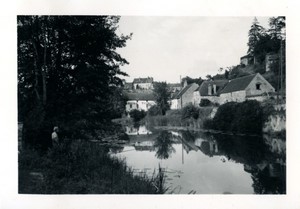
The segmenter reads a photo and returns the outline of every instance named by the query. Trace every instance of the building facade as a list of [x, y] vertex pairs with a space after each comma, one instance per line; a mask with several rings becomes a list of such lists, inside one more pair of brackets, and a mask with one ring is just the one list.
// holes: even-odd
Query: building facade
[[127, 113], [135, 109], [138, 110], [142, 110], [147, 111], [153, 106], [156, 104], [155, 99], [154, 93], [151, 91], [146, 91], [148, 92], [143, 92], [127, 93], [125, 94], [128, 100], [127, 100], [126, 104], [126, 108], [125, 108]]
[[152, 77], [148, 77], [146, 78], [135, 78], [133, 81], [132, 86], [133, 84], [133, 89], [136, 90], [148, 90], [153, 89], [153, 79]]
[[230, 81], [224, 88], [220, 93], [220, 104], [223, 104], [227, 102], [242, 102], [246, 100], [254, 99], [259, 101], [263, 101], [268, 98], [268, 95], [272, 95], [275, 91], [274, 87], [261, 75], [258, 73], [238, 78]]
[[171, 109], [180, 109], [189, 104], [193, 104], [193, 98], [194, 94], [193, 94], [195, 90], [199, 87], [199, 85], [195, 83], [193, 83], [186, 86], [180, 91], [177, 93], [175, 93], [171, 99], [171, 105], [170, 103]]
[[201, 99], [206, 99], [212, 102], [213, 103], [219, 103], [220, 98], [219, 95], [221, 91], [226, 85], [228, 82], [228, 80], [211, 80], [202, 82], [199, 88], [194, 91], [193, 102], [193, 103], [195, 106], [199, 106]]

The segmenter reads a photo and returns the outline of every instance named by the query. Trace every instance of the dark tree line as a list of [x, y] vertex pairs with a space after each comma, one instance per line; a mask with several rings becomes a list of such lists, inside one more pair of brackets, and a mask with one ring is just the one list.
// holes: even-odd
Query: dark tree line
[[120, 70], [120, 66], [129, 63], [117, 53], [116, 49], [126, 47], [126, 41], [132, 36], [117, 35], [119, 17], [113, 16], [18, 16], [17, 20], [18, 34], [18, 117], [24, 123], [23, 136], [25, 143], [38, 144], [48, 139], [49, 133], [54, 125], [62, 126], [66, 134], [81, 136], [84, 130], [95, 130], [102, 127], [113, 115], [115, 105], [111, 105], [112, 101], [110, 97], [122, 83], [118, 76], [127, 74]]
[[256, 18], [254, 18], [254, 20], [249, 31], [248, 36], [249, 37], [248, 44], [248, 55], [254, 56], [257, 62], [261, 62], [265, 60], [265, 55], [270, 52], [274, 52], [277, 53], [280, 49], [280, 48], [285, 46], [285, 17], [281, 16], [277, 16], [279, 17], [273, 17], [269, 19], [269, 29], [266, 29], [261, 26]]

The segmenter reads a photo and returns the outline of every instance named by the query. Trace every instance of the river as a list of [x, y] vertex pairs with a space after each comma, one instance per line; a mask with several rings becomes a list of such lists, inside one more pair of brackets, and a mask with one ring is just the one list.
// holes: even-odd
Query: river
[[157, 171], [159, 166], [164, 170], [166, 177], [167, 194], [277, 194], [286, 194], [286, 185], [285, 140], [266, 136], [239, 136], [220, 134], [211, 134], [194, 131], [175, 131], [157, 130], [143, 126], [125, 126], [126, 133], [129, 137], [129, 141], [121, 147], [114, 149], [112, 147], [110, 152], [112, 156], [125, 160], [128, 166], [132, 168], [137, 174], [143, 172], [150, 176]]

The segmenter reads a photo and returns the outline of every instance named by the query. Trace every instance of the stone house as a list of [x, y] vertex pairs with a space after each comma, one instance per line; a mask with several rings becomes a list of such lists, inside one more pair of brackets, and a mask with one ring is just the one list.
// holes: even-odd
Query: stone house
[[193, 103], [195, 106], [199, 106], [201, 99], [207, 99], [213, 103], [220, 103], [220, 97], [219, 97], [221, 90], [225, 87], [228, 82], [228, 80], [210, 80], [206, 81], [203, 81], [201, 85], [194, 91], [193, 99]]
[[136, 89], [145, 90], [153, 89], [153, 79], [152, 77], [149, 77], [145, 78], [135, 78], [133, 81], [132, 86], [133, 84], [133, 89], [136, 90]]
[[279, 57], [277, 53], [267, 53], [265, 57], [265, 66], [266, 72], [270, 71], [271, 69], [272, 64], [278, 63], [279, 61]]
[[254, 99], [259, 101], [263, 101], [269, 97], [269, 95], [275, 92], [274, 88], [261, 74], [257, 73], [258, 74], [254, 74], [242, 77], [237, 78], [230, 81], [228, 83], [221, 91], [220, 94], [220, 104], [223, 104], [227, 102], [242, 102], [249, 99]]
[[193, 104], [193, 94], [195, 90], [199, 87], [199, 85], [195, 83], [193, 83], [186, 86], [181, 90], [173, 95], [170, 102], [170, 108], [173, 109], [180, 109], [189, 104]]
[[148, 111], [152, 106], [156, 104], [156, 100], [153, 92], [151, 91], [146, 91], [142, 92], [129, 92], [125, 93], [125, 94], [127, 98], [126, 108], [125, 108], [127, 113], [131, 112], [130, 111], [135, 109], [140, 110]]
[[242, 57], [241, 56], [240, 61], [241, 66], [242, 64], [246, 66], [253, 63], [254, 59], [253, 56], [247, 55], [246, 55]]

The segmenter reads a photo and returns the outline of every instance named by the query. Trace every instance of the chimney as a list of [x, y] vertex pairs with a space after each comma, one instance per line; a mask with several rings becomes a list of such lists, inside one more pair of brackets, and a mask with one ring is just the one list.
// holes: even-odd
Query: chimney
[[213, 84], [213, 94], [216, 94], [217, 93], [216, 84]]
[[212, 87], [210, 83], [208, 86], [208, 95], [212, 95]]

